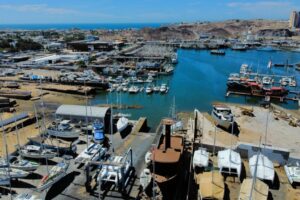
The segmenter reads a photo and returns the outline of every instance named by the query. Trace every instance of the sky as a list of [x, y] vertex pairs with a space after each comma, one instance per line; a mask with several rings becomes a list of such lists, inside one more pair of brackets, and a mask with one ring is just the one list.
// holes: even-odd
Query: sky
[[220, 21], [228, 19], [256, 19], [260, 18], [267, 19], [279, 19], [288, 20], [291, 10], [300, 10], [300, 0], [207, 0], [42, 0], [0, 0], [0, 24], [25, 24], [82, 23], [164, 23], [183, 22], [206, 21]]

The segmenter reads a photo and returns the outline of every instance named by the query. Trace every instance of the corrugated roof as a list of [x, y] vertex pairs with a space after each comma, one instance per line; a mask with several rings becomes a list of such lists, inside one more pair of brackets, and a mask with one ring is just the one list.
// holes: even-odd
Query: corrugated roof
[[61, 105], [56, 111], [56, 115], [65, 115], [81, 117], [86, 117], [86, 113], [87, 115], [87, 117], [100, 117], [104, 118], [106, 114], [110, 108], [108, 107], [101, 107], [89, 106], [73, 105]]

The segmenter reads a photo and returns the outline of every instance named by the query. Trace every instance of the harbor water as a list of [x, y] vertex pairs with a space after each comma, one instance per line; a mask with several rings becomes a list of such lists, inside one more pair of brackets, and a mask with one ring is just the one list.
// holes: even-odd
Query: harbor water
[[[111, 103], [115, 104], [136, 105], [143, 107], [139, 109], [130, 109], [120, 111], [123, 113], [130, 113], [132, 119], [136, 119], [141, 116], [148, 117], [148, 123], [153, 129], [157, 126], [162, 117], [170, 116], [173, 100], [175, 97], [176, 111], [192, 111], [196, 108], [202, 111], [210, 112], [212, 103], [217, 101], [222, 102], [240, 103], [256, 105], [262, 100], [254, 97], [236, 96], [232, 96], [226, 97], [226, 82], [230, 73], [238, 73], [241, 65], [244, 63], [252, 67], [253, 72], [262, 73], [272, 75], [281, 75], [285, 76], [290, 75], [295, 76], [299, 85], [300, 83], [300, 71], [297, 71], [293, 68], [277, 67], [267, 68], [268, 63], [271, 58], [273, 63], [286, 63], [287, 59], [289, 64], [300, 63], [300, 53], [287, 51], [269, 51], [249, 50], [244, 52], [238, 51], [233, 51], [229, 49], [225, 50], [226, 56], [211, 55], [209, 50], [184, 50], [180, 49], [178, 52], [178, 63], [172, 76], [162, 76], [153, 84], [158, 85], [162, 83], [167, 83], [170, 88], [169, 92], [165, 94], [154, 93], [148, 96], [144, 91], [137, 94], [121, 93], [114, 92], [110, 93], [106, 92], [97, 95], [91, 102], [92, 105]], [[281, 103], [275, 102], [284, 107], [291, 109], [298, 109], [298, 103], [291, 101]], [[290, 90], [299, 91], [299, 86]]]

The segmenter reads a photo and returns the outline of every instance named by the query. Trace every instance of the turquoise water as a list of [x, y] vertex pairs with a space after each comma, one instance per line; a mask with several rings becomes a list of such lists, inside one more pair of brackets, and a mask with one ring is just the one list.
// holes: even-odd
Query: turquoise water
[[[145, 92], [136, 94], [121, 93], [122, 104], [133, 105], [141, 105], [144, 109], [130, 109], [123, 112], [132, 114], [132, 119], [136, 119], [141, 116], [146, 116], [148, 119], [148, 124], [154, 128], [158, 124], [162, 117], [168, 116], [170, 112], [170, 108], [175, 96], [177, 111], [191, 111], [196, 108], [202, 111], [211, 111], [211, 105], [214, 101], [233, 102], [238, 103], [255, 104], [259, 102], [259, 99], [240, 96], [225, 97], [226, 91], [226, 82], [229, 74], [235, 72], [239, 72], [241, 64], [246, 63], [253, 66], [251, 67], [260, 73], [277, 74], [286, 75], [291, 74], [295, 75], [300, 85], [300, 72], [293, 69], [285, 70], [285, 68], [273, 68], [270, 70], [266, 69], [270, 58], [275, 63], [283, 63], [288, 59], [290, 64], [300, 62], [300, 53], [284, 51], [278, 51], [272, 52], [252, 50], [242, 52], [226, 50], [226, 56], [219, 56], [211, 55], [209, 51], [203, 50], [198, 51], [194, 50], [178, 50], [178, 62], [173, 76], [167, 76], [158, 81], [157, 84], [163, 83], [167, 83], [170, 87], [169, 93], [164, 95], [158, 94], [146, 95]], [[92, 100], [92, 104], [98, 104], [110, 102], [117, 103], [117, 93], [102, 93], [98, 95]], [[281, 103], [282, 106], [292, 109], [296, 109], [298, 104], [294, 102]], [[292, 89], [299, 90], [299, 87]]]
[[116, 23], [104, 24], [97, 23], [93, 24], [0, 24], [0, 29], [4, 29], [23, 30], [45, 30], [54, 29], [63, 30], [67, 29], [78, 28], [83, 30], [100, 29], [119, 29], [117, 30], [123, 29], [127, 29], [131, 28], [138, 29], [146, 27], [149, 27], [154, 28], [159, 27], [164, 24], [160, 23]]

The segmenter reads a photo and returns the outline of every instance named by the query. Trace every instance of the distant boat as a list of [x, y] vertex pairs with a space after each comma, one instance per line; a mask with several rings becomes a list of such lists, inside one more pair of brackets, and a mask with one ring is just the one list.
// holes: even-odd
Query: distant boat
[[160, 92], [163, 93], [167, 93], [168, 89], [167, 85], [166, 84], [162, 84], [160, 88]]
[[121, 132], [126, 129], [129, 123], [129, 120], [127, 118], [123, 117], [121, 117], [117, 122], [117, 128], [118, 132]]
[[210, 53], [214, 55], [225, 55], [225, 51], [221, 50], [211, 50]]
[[22, 194], [18, 194], [14, 199], [15, 200], [41, 200], [43, 199], [39, 198], [36, 196], [32, 194], [26, 193], [20, 193]]
[[222, 127], [226, 129], [230, 129], [228, 128], [232, 125], [233, 119], [233, 115], [230, 108], [224, 105], [218, 104], [214, 105], [213, 104], [213, 109], [211, 114], [216, 124], [217, 125]]
[[231, 47], [232, 50], [241, 51], [246, 51], [247, 50], [247, 46], [242, 44], [236, 44]]
[[105, 139], [103, 127], [104, 127], [103, 124], [104, 123], [98, 122], [94, 122], [93, 125], [93, 137], [94, 135], [93, 139], [95, 143], [99, 143], [99, 144], [103, 143], [104, 139]]
[[57, 182], [63, 178], [67, 173], [68, 167], [69, 167], [69, 163], [64, 162], [60, 162], [62, 163], [59, 163], [55, 166], [50, 169], [49, 174], [45, 176], [42, 178], [40, 183], [38, 187], [37, 186], [37, 190], [41, 192], [42, 191], [50, 187]]
[[135, 86], [131, 86], [128, 90], [129, 93], [138, 93], [139, 91], [139, 87]]
[[273, 79], [271, 77], [267, 76], [265, 76], [264, 78], [263, 76], [262, 83], [265, 85], [271, 85], [273, 83]]
[[151, 94], [153, 91], [153, 87], [150, 85], [149, 84], [146, 88], [145, 92], [148, 94]]

